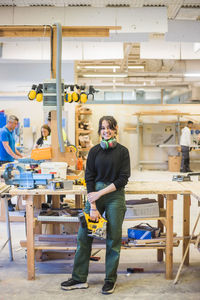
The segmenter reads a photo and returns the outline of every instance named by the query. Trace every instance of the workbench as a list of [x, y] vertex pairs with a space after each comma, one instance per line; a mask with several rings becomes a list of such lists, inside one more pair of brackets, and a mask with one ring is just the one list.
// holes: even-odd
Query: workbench
[[[153, 194], [158, 195], [159, 208], [163, 210], [164, 214], [157, 218], [153, 217], [132, 219], [133, 220], [155, 220], [158, 222], [158, 226], [163, 230], [164, 225], [166, 229], [166, 245], [161, 247], [155, 247], [152, 249], [157, 249], [157, 261], [163, 261], [163, 252], [165, 252], [166, 274], [166, 279], [173, 279], [173, 220], [174, 216], [173, 211], [173, 202], [177, 199], [177, 195], [182, 195], [183, 197], [183, 256], [188, 243], [188, 237], [190, 233], [190, 195], [197, 195], [193, 190], [200, 190], [200, 182], [195, 182], [195, 188], [193, 182], [182, 183], [178, 182], [155, 182], [131, 182], [126, 187], [126, 194], [138, 194], [142, 195]], [[58, 196], [63, 195], [75, 194], [79, 202], [81, 196], [86, 195], [86, 189], [78, 187], [78, 189], [68, 190], [59, 190], [53, 191], [44, 189], [26, 190], [20, 190], [16, 188], [9, 189], [9, 194], [13, 196], [16, 195], [21, 195], [26, 201], [27, 234], [27, 259], [28, 279], [31, 280], [35, 279], [35, 250], [42, 249], [36, 247], [34, 235], [35, 233], [34, 204], [37, 200], [38, 196], [41, 197], [45, 195], [52, 195], [53, 201], [53, 206], [60, 201]], [[184, 262], [185, 266], [189, 264], [189, 251]], [[75, 247], [69, 247], [65, 244], [64, 250], [68, 250], [75, 249]], [[166, 214], [164, 208], [164, 201], [166, 201]], [[60, 246], [51, 249], [61, 250]], [[148, 246], [142, 249], [149, 249]], [[57, 234], [56, 229], [53, 233]], [[55, 226], [59, 226], [58, 222]]]
[[[16, 188], [11, 188], [9, 191], [9, 195], [14, 196], [18, 195], [19, 196], [23, 196], [23, 198], [26, 202], [26, 211], [27, 233], [27, 260], [28, 280], [35, 280], [35, 250], [37, 250], [35, 247], [35, 241], [34, 236], [37, 231], [35, 227], [34, 208], [35, 204], [37, 207], [38, 201], [40, 205], [43, 197], [46, 195], [52, 195], [52, 208], [59, 208], [60, 202], [60, 195], [75, 195], [75, 206], [81, 208], [82, 196], [86, 195], [86, 191], [83, 187], [79, 187], [72, 190], [56, 190], [40, 189], [24, 190]], [[54, 224], [54, 234], [60, 233], [58, 231], [59, 224]]]

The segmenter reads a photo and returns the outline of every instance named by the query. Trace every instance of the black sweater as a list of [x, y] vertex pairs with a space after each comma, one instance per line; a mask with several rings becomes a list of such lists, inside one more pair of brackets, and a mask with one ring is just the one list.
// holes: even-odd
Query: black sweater
[[87, 160], [86, 168], [85, 177], [87, 188], [88, 193], [95, 191], [95, 183], [99, 181], [106, 183], [113, 183], [117, 189], [124, 187], [127, 183], [130, 176], [130, 160], [129, 153], [128, 149], [121, 144], [117, 143], [116, 147], [105, 150], [103, 150], [99, 144], [90, 149]]
[[43, 144], [43, 137], [41, 137], [37, 140], [36, 144], [39, 146], [42, 146]]

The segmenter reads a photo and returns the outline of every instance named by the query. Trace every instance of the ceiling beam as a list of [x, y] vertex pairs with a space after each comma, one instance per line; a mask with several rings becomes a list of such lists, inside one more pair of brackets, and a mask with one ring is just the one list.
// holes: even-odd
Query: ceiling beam
[[175, 1], [170, 1], [170, 3], [168, 7], [168, 18], [171, 19], [175, 19], [181, 8], [185, 1], [183, 0], [179, 0]]
[[[27, 25], [11, 26], [7, 25], [5, 26], [0, 26], [0, 37], [50, 37], [50, 25], [46, 25], [32, 26]], [[109, 37], [110, 30], [120, 30], [122, 26], [62, 26], [62, 37]]]

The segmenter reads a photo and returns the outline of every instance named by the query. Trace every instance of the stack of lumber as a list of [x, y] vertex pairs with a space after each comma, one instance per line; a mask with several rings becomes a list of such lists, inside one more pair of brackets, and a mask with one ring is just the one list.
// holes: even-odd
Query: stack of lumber
[[7, 192], [10, 187], [11, 186], [9, 186], [4, 183], [0, 182], [0, 194]]

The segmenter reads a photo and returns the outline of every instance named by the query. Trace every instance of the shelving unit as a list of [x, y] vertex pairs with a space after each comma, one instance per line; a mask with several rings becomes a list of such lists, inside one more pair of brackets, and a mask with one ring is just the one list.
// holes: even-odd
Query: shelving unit
[[[91, 146], [91, 138], [89, 135], [91, 134], [92, 130], [90, 127], [90, 123], [89, 125], [84, 125], [84, 124], [89, 122], [89, 118], [92, 114], [92, 111], [89, 109], [85, 110], [83, 105], [77, 105], [75, 109], [75, 123], [76, 121], [75, 128], [75, 141], [79, 156], [83, 156], [90, 150]], [[84, 142], [84, 138], [83, 137], [83, 141], [81, 144], [80, 137], [80, 136], [84, 137], [89, 136], [89, 140], [87, 137]], [[89, 128], [86, 129], [82, 128], [80, 128], [81, 125]], [[85, 144], [85, 147], [82, 145]]]

